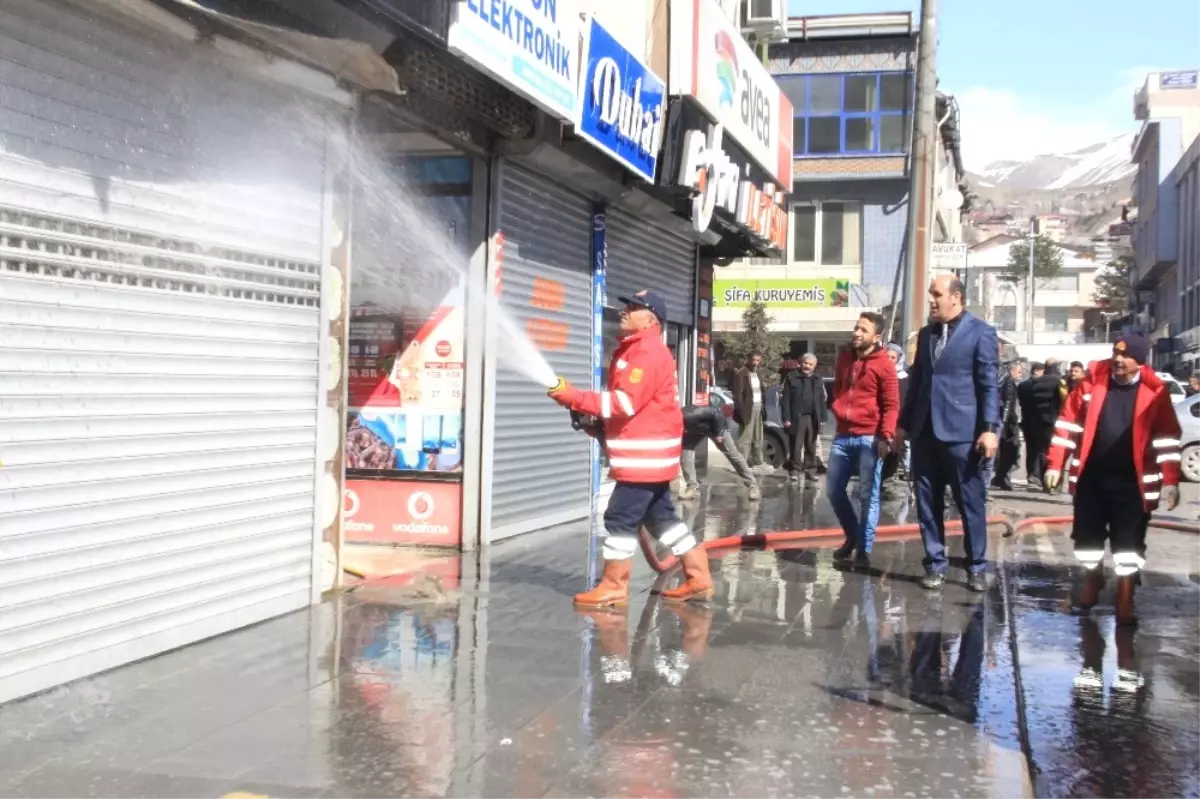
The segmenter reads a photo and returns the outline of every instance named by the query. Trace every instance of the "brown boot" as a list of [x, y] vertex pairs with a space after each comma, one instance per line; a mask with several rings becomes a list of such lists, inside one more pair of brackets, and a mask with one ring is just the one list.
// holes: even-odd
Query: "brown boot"
[[707, 554], [702, 547], [696, 546], [680, 557], [685, 579], [684, 583], [676, 588], [663, 591], [662, 595], [667, 601], [682, 602], [693, 600], [708, 600], [714, 595]]
[[679, 617], [682, 629], [681, 634], [681, 650], [691, 658], [698, 661], [706, 652], [714, 615], [714, 611], [711, 606], [679, 604], [668, 606], [670, 611]]
[[1083, 579], [1077, 591], [1074, 605], [1081, 610], [1090, 610], [1098, 603], [1100, 594], [1105, 584], [1105, 580], [1102, 565], [1087, 570]]
[[1134, 599], [1136, 580], [1136, 575], [1131, 576], [1122, 576], [1117, 579], [1114, 602], [1116, 616], [1118, 624], [1137, 624], [1137, 619], [1134, 607]]
[[592, 590], [575, 595], [574, 602], [576, 606], [593, 608], [622, 607], [628, 604], [628, 588], [632, 567], [632, 559], [628, 558], [621, 560], [605, 560], [604, 571], [600, 581]]

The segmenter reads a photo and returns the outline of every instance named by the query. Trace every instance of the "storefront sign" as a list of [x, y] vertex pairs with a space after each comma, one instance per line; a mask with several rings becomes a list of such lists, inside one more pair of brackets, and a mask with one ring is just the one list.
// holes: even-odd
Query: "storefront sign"
[[1200, 72], [1193, 70], [1188, 71], [1178, 71], [1161, 73], [1159, 77], [1160, 88], [1165, 90], [1182, 89], [1195, 89], [1198, 84], [1198, 76], [1200, 76]]
[[654, 182], [665, 112], [665, 87], [662, 81], [627, 50], [593, 18], [589, 23], [583, 61], [577, 133], [647, 181]]
[[461, 0], [456, 3], [447, 41], [451, 50], [556, 117], [572, 123], [577, 115], [577, 83], [579, 20], [576, 0]]
[[851, 282], [828, 279], [714, 279], [713, 286], [715, 307], [748, 307], [754, 299], [772, 308], [850, 307]]
[[347, 479], [344, 495], [343, 516], [344, 535], [347, 542], [405, 544], [458, 547], [461, 543], [461, 484], [456, 482]]
[[788, 99], [716, 0], [692, 0], [690, 10], [685, 1], [677, 14], [672, 3], [671, 32], [671, 51], [691, 54], [690, 81], [686, 79], [681, 84], [672, 79], [672, 90], [684, 88], [712, 118], [722, 125], [729, 136], [778, 184], [790, 188], [792, 181], [793, 109]]
[[709, 229], [714, 212], [719, 208], [731, 215], [736, 223], [761, 242], [783, 251], [787, 246], [787, 213], [783, 206], [784, 196], [770, 182], [760, 186], [746, 176], [724, 148], [722, 125], [709, 125], [706, 131], [691, 129], [684, 134], [677, 180], [679, 185], [694, 191], [691, 216], [694, 230], [701, 233]]

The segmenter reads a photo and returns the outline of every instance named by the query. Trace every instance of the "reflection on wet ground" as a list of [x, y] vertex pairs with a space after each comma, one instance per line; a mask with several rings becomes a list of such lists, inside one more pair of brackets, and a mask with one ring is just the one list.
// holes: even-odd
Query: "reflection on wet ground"
[[[635, 574], [636, 597], [627, 613], [576, 613], [569, 596], [583, 586], [586, 524], [523, 537], [462, 561], [446, 560], [433, 580], [364, 586], [336, 601], [0, 708], [0, 791], [11, 796], [217, 796], [236, 791], [292, 796], [844, 796], [1196, 795], [1200, 762], [1196, 538], [1181, 534], [1155, 534], [1139, 606], [1143, 621], [1135, 632], [1116, 630], [1109, 612], [1073, 616], [1067, 604], [1071, 577], [1070, 543], [1061, 533], [992, 540], [991, 558], [1003, 564], [989, 593], [970, 594], [959, 571], [939, 595], [920, 590], [920, 541], [880, 543], [866, 572], [835, 567], [827, 548], [729, 552], [712, 562], [718, 597], [709, 605], [669, 608], [650, 593], [656, 577], [640, 563]], [[751, 504], [731, 485], [713, 485], [704, 499], [684, 509], [704, 537], [832, 525], [833, 517], [819, 491], [770, 479], [763, 502]], [[898, 522], [907, 499], [885, 503], [883, 523]]]

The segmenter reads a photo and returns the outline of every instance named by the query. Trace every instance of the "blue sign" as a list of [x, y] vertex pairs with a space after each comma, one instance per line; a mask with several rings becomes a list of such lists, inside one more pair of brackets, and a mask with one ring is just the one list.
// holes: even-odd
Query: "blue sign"
[[1188, 71], [1165, 72], [1160, 74], [1160, 89], [1191, 89], [1197, 87], [1200, 76], [1200, 72], [1194, 70]]
[[576, 132], [648, 182], [654, 183], [658, 157], [661, 147], [666, 95], [663, 81], [631, 54], [593, 18], [590, 22], [581, 73], [579, 116], [576, 122]]

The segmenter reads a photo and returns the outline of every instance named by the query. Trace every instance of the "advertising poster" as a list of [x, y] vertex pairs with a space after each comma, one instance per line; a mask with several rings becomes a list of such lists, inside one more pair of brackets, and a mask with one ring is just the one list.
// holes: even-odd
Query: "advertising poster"
[[456, 482], [387, 480], [347, 478], [344, 496], [343, 513], [346, 542], [381, 544], [412, 544], [437, 547], [459, 547], [461, 542], [461, 523], [460, 518], [461, 484]]

